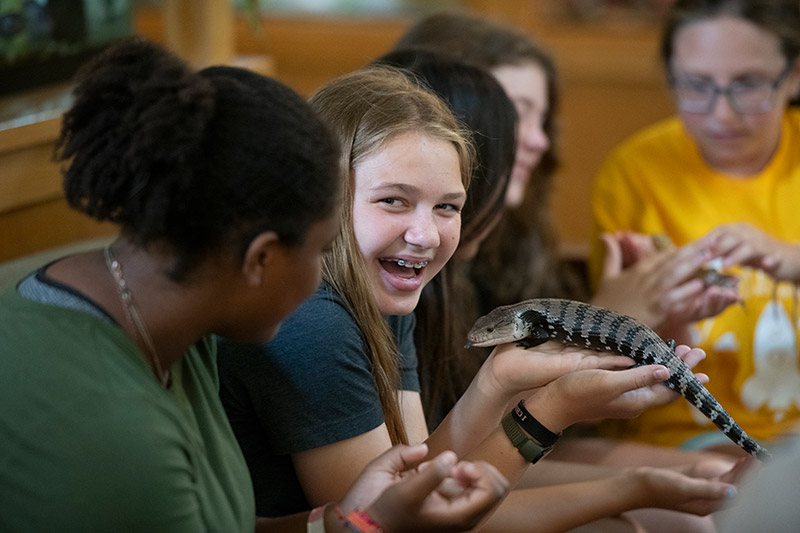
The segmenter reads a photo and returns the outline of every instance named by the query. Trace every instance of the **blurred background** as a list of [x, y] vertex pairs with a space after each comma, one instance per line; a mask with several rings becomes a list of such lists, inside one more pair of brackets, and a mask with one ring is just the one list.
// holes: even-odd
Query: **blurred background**
[[561, 95], [558, 144], [562, 162], [556, 178], [553, 206], [564, 257], [580, 262], [586, 256], [591, 227], [590, 194], [595, 173], [611, 148], [632, 132], [673, 112], [657, 53], [661, 17], [669, 0], [151, 0], [0, 0], [0, 263], [53, 247], [112, 234], [114, 228], [88, 220], [68, 209], [61, 193], [60, 168], [52, 162], [53, 144], [58, 133], [61, 114], [70, 104], [70, 80], [80, 63], [118, 39], [137, 33], [169, 47], [197, 67], [225, 63], [243, 66], [277, 78], [307, 97], [329, 79], [360, 67], [389, 50], [400, 35], [419, 16], [439, 9], [463, 9], [505, 22], [528, 33], [552, 53], [559, 71]]

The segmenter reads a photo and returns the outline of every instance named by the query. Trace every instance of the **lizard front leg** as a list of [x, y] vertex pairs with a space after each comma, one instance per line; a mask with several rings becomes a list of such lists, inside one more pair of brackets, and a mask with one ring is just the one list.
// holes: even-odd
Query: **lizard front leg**
[[550, 339], [548, 332], [543, 326], [535, 325], [530, 328], [530, 335], [518, 341], [516, 345], [528, 349], [542, 344]]

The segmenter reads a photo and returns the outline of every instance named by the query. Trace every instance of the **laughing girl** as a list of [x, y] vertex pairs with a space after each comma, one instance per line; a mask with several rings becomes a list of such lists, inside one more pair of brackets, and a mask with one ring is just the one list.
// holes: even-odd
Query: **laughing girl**
[[[221, 344], [221, 396], [251, 470], [260, 514], [273, 515], [302, 510], [331, 501], [348, 488], [365, 463], [395, 443], [425, 441], [432, 453], [451, 448], [463, 457], [488, 460], [513, 482], [550, 447], [506, 417], [512, 399], [526, 398], [527, 408], [553, 438], [574, 422], [594, 418], [635, 416], [648, 406], [666, 403], [675, 397], [658, 382], [665, 380], [666, 368], [653, 366], [610, 372], [631, 364], [628, 358], [584, 352], [549, 343], [528, 351], [508, 344], [497, 348], [489, 357], [466, 392], [433, 433], [428, 435], [420, 399], [413, 334], [415, 309], [423, 287], [438, 273], [453, 254], [459, 242], [461, 218], [472, 170], [472, 150], [469, 138], [444, 103], [397, 72], [383, 68], [370, 68], [337, 78], [313, 97], [312, 105], [339, 140], [345, 198], [339, 236], [324, 257], [324, 282], [314, 296], [285, 321], [275, 340], [264, 346]], [[723, 482], [698, 482], [704, 497], [713, 501], [731, 487]], [[529, 510], [515, 507], [527, 527], [538, 517]], [[700, 357], [702, 352], [685, 348], [678, 352], [688, 359]], [[538, 443], [537, 454], [527, 452]]]

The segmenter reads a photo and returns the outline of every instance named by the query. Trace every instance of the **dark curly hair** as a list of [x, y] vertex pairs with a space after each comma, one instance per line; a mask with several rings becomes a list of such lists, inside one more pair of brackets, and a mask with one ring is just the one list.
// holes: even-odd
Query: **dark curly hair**
[[326, 128], [302, 97], [277, 81], [243, 69], [220, 66], [193, 72], [182, 60], [157, 45], [135, 37], [102, 52], [79, 71], [73, 107], [65, 114], [55, 157], [69, 163], [63, 174], [67, 201], [74, 208], [98, 220], [108, 220], [121, 226], [122, 234], [144, 247], [156, 242], [167, 245], [177, 257], [169, 276], [177, 281], [183, 278], [195, 262], [221, 247], [233, 247], [241, 257], [254, 236], [271, 229], [288, 245], [300, 244], [311, 224], [333, 213], [340, 195], [337, 168], [338, 150]]

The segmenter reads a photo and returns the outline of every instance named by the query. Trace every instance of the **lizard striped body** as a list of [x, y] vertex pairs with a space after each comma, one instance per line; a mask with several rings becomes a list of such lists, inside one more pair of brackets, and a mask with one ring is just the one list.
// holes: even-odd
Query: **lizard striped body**
[[550, 340], [557, 340], [568, 345], [612, 352], [630, 357], [640, 365], [659, 364], [668, 368], [671, 377], [664, 384], [679, 393], [691, 403], [732, 441], [752, 455], [762, 460], [769, 457], [768, 452], [744, 432], [713, 396], [697, 379], [691, 370], [674, 352], [674, 342], [666, 343], [651, 328], [631, 317], [616, 313], [610, 310], [571, 300], [557, 299], [535, 299], [499, 307], [477, 320], [468, 335], [468, 346], [491, 346], [515, 341], [526, 347], [531, 347]]

